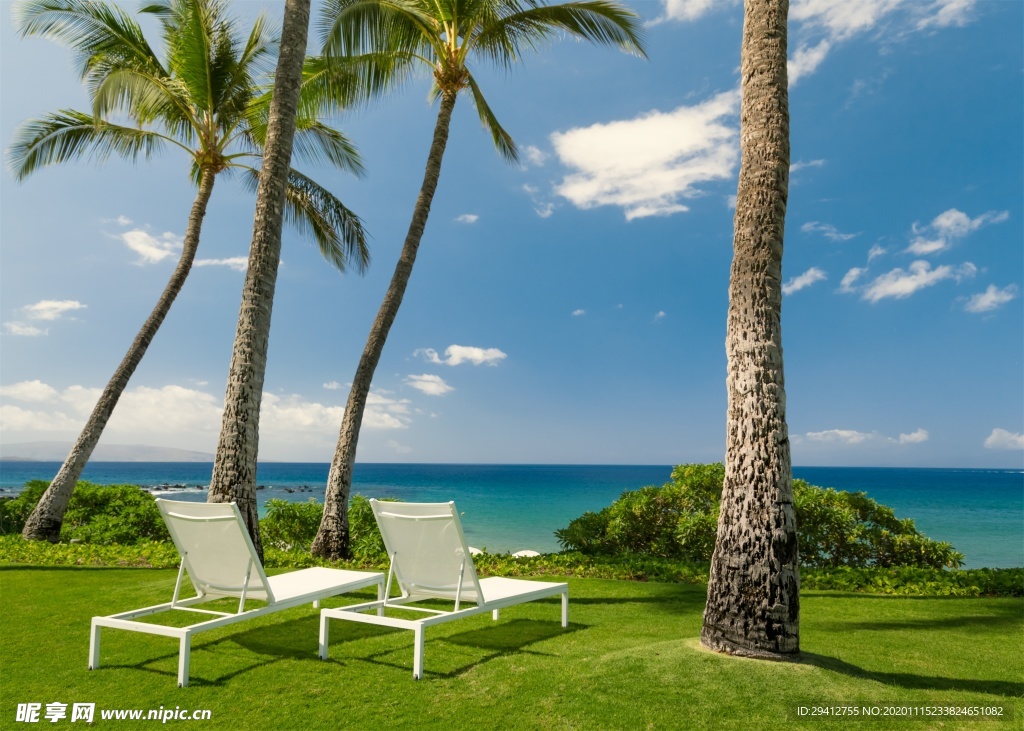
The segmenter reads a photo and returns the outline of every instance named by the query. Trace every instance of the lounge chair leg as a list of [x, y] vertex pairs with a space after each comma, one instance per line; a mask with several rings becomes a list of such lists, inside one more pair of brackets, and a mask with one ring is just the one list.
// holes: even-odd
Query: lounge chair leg
[[414, 628], [414, 659], [413, 676], [416, 681], [422, 678], [423, 670], [424, 638], [424, 629], [421, 625]]
[[191, 642], [191, 634], [186, 632], [181, 638], [180, 642], [179, 655], [178, 687], [188, 687]]
[[566, 628], [568, 624], [568, 590], [567, 590], [561, 594], [562, 604], [562, 614], [561, 623], [563, 628]]
[[329, 618], [323, 613], [320, 614], [320, 623], [319, 644], [318, 655], [321, 660], [328, 660], [328, 646], [329, 630], [328, 626]]
[[101, 628], [93, 619], [91, 627], [89, 655], [89, 662], [88, 667], [90, 671], [99, 668], [100, 646], [100, 634]]
[[378, 601], [383, 603], [377, 608], [377, 616], [384, 616], [383, 602], [385, 598], [385, 591], [384, 584], [378, 581], [377, 588], [377, 597]]
[[499, 611], [501, 610], [496, 609], [492, 611], [492, 620], [495, 621], [499, 620]]
[[315, 609], [319, 609], [320, 607], [320, 600], [316, 600], [312, 603], [312, 607]]

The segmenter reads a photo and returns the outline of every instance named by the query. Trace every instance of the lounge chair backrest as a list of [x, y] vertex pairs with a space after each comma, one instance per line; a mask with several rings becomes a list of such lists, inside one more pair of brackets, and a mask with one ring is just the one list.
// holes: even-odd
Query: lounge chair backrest
[[273, 602], [274, 598], [238, 507], [233, 503], [207, 503], [158, 499], [157, 503], [174, 543], [182, 557], [184, 566], [195, 588], [199, 593], [213, 596], [240, 597], [244, 589], [245, 597]]
[[454, 503], [406, 503], [371, 500], [371, 505], [378, 523], [397, 581], [405, 594], [448, 599], [480, 604], [483, 600], [473, 561], [466, 543]]

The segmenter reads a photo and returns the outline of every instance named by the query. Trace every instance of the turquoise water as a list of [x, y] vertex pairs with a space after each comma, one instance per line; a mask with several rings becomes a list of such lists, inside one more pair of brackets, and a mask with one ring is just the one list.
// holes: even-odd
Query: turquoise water
[[[468, 543], [494, 551], [559, 550], [552, 532], [587, 510], [600, 510], [626, 490], [668, 481], [671, 466], [357, 464], [352, 491], [371, 497], [391, 497], [424, 502], [455, 500], [462, 515]], [[861, 490], [894, 509], [900, 518], [912, 517], [920, 530], [935, 540], [948, 541], [965, 554], [967, 567], [1024, 566], [1024, 472], [1017, 470], [986, 470], [796, 467], [793, 474], [814, 484], [845, 490]], [[203, 501], [213, 466], [207, 463], [94, 463], [88, 465], [82, 478], [102, 484], [125, 483], [144, 485], [158, 494]], [[258, 467], [259, 503], [275, 497], [292, 500], [323, 499], [328, 464], [266, 463]], [[51, 479], [61, 465], [47, 462], [0, 462], [0, 489], [15, 493], [29, 479]]]

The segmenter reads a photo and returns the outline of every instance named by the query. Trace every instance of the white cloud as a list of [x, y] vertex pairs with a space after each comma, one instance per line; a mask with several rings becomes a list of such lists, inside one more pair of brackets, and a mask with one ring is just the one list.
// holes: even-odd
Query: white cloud
[[575, 309], [571, 314], [571, 316], [575, 317], [579, 317], [585, 315], [586, 311], [583, 309]]
[[985, 292], [979, 293], [972, 296], [964, 307], [968, 312], [977, 313], [989, 312], [998, 308], [1012, 300], [1017, 296], [1017, 287], [1012, 284], [1004, 288], [1000, 289], [994, 285], [989, 285]]
[[654, 111], [630, 120], [609, 122], [552, 134], [552, 143], [561, 162], [573, 171], [556, 186], [556, 193], [583, 209], [607, 205], [623, 207], [627, 220], [651, 216], [664, 216], [689, 210], [680, 200], [701, 195], [700, 184], [732, 178], [738, 157], [738, 132], [736, 118], [740, 92], [734, 90], [719, 94], [696, 106], [682, 106], [670, 112]]
[[725, 0], [662, 0], [664, 15], [654, 22], [669, 20], [688, 22], [696, 20], [712, 10], [720, 7], [725, 4]]
[[659, 321], [663, 319], [667, 316], [666, 312], [662, 310], [663, 311], [658, 311], [654, 316], [654, 321]]
[[801, 225], [801, 231], [807, 233], [820, 233], [831, 241], [835, 242], [846, 241], [856, 237], [858, 234], [849, 234], [840, 232], [834, 225], [822, 223], [815, 221], [811, 221]]
[[812, 285], [817, 282], [827, 279], [827, 276], [820, 268], [812, 267], [802, 274], [791, 279], [782, 285], [782, 294], [789, 295]]
[[853, 267], [843, 277], [840, 284], [839, 292], [844, 293], [849, 293], [855, 291], [854, 283], [867, 271], [866, 268]]
[[929, 440], [929, 435], [928, 431], [922, 428], [919, 428], [915, 431], [908, 434], [900, 433], [898, 440], [900, 444], [913, 444], [925, 442]]
[[964, 26], [971, 20], [970, 14], [976, 4], [976, 0], [936, 0], [925, 10], [923, 15], [919, 20], [916, 27], [922, 29], [935, 27]]
[[945, 265], [932, 269], [928, 261], [918, 260], [911, 264], [908, 272], [898, 267], [876, 278], [864, 291], [863, 298], [874, 303], [888, 297], [905, 298], [924, 288], [934, 285], [944, 280], [951, 279], [959, 280], [964, 277], [973, 277], [977, 270], [970, 261], [955, 270], [952, 266]]
[[951, 248], [956, 241], [986, 225], [1005, 222], [1010, 217], [1008, 212], [989, 211], [973, 219], [963, 212], [955, 208], [947, 210], [935, 217], [931, 223], [923, 227], [915, 222], [912, 226], [912, 231], [915, 235], [906, 251], [915, 255], [925, 255], [939, 252]]
[[801, 46], [787, 62], [787, 72], [789, 87], [793, 86], [803, 77], [813, 73], [824, 60], [832, 46], [830, 40], [826, 39], [813, 46]]
[[243, 272], [247, 271], [248, 257], [235, 257], [216, 259], [198, 259], [194, 260], [193, 266], [197, 267], [218, 266], [222, 266], [227, 267], [236, 271]]
[[869, 263], [875, 259], [887, 253], [887, 249], [875, 243], [871, 248], [868, 253], [868, 261]]
[[183, 238], [167, 231], [159, 237], [155, 237], [143, 229], [134, 229], [123, 233], [118, 236], [126, 246], [138, 254], [140, 258], [136, 261], [136, 265], [154, 264], [176, 255], [180, 252], [183, 244]]
[[410, 447], [402, 444], [397, 441], [392, 439], [387, 441], [386, 444], [389, 448], [393, 450], [399, 454], [407, 454], [412, 452], [414, 450]]
[[74, 300], [64, 300], [60, 301], [52, 300], [44, 300], [37, 303], [20, 308], [29, 319], [36, 320], [54, 321], [60, 319], [65, 313], [86, 308], [88, 306]]
[[53, 387], [38, 380], [15, 383], [9, 386], [0, 386], [0, 397], [26, 402], [51, 402], [57, 399], [59, 392]]
[[462, 223], [473, 224], [479, 220], [479, 216], [476, 214], [462, 214], [455, 218], [456, 221]]
[[323, 384], [322, 387], [327, 390], [338, 390], [341, 388], [341, 384], [336, 381], [331, 381]]
[[547, 153], [534, 146], [526, 145], [521, 150], [523, 157], [528, 164], [537, 167], [543, 166], [549, 157]]
[[995, 428], [987, 438], [984, 443], [985, 448], [996, 450], [1019, 450], [1024, 449], [1024, 434], [1020, 433], [1012, 433], [1006, 430], [999, 428]]
[[129, 217], [123, 215], [119, 215], [116, 220], [116, 223], [123, 226], [127, 226], [133, 223], [132, 219], [128, 218]]
[[[368, 396], [363, 418], [363, 427], [372, 430], [381, 430], [404, 429], [410, 425], [409, 406], [411, 402], [407, 399], [395, 399], [380, 391], [372, 391]], [[334, 427], [340, 424], [340, 415]], [[342, 413], [344, 407], [339, 407]]]
[[405, 378], [405, 383], [427, 395], [440, 396], [455, 390], [455, 389], [446, 383], [440, 376], [428, 374], [410, 375]]
[[8, 334], [19, 336], [36, 337], [48, 335], [48, 329], [41, 329], [31, 325], [16, 321], [3, 322], [3, 325]]
[[822, 159], [813, 159], [815, 160], [804, 161], [800, 160], [790, 165], [790, 174], [794, 173], [806, 168], [817, 167], [821, 167], [826, 164], [826, 160]]
[[496, 348], [482, 348], [471, 346], [452, 345], [445, 349], [445, 358], [441, 358], [433, 348], [417, 349], [412, 355], [423, 355], [426, 360], [431, 363], [455, 366], [468, 362], [477, 365], [485, 364], [495, 366], [502, 360], [506, 358], [507, 354]]
[[809, 432], [804, 435], [808, 440], [819, 442], [838, 443], [852, 445], [859, 444], [874, 439], [875, 435], [871, 433], [866, 433], [853, 430], [839, 429], [833, 429], [817, 432]]
[[525, 184], [521, 187], [530, 197], [536, 214], [541, 218], [545, 219], [550, 217], [553, 213], [555, 209], [554, 203], [547, 201], [539, 194], [539, 190], [535, 185]]

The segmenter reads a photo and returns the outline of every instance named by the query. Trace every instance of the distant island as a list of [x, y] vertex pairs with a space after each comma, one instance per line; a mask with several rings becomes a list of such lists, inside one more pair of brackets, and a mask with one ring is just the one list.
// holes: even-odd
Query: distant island
[[[145, 445], [109, 445], [99, 444], [93, 453], [90, 461], [101, 462], [213, 462], [215, 456], [211, 453]], [[11, 461], [52, 461], [63, 462], [73, 445], [69, 442], [42, 442], [35, 442], [4, 444], [0, 447], [0, 460]]]

